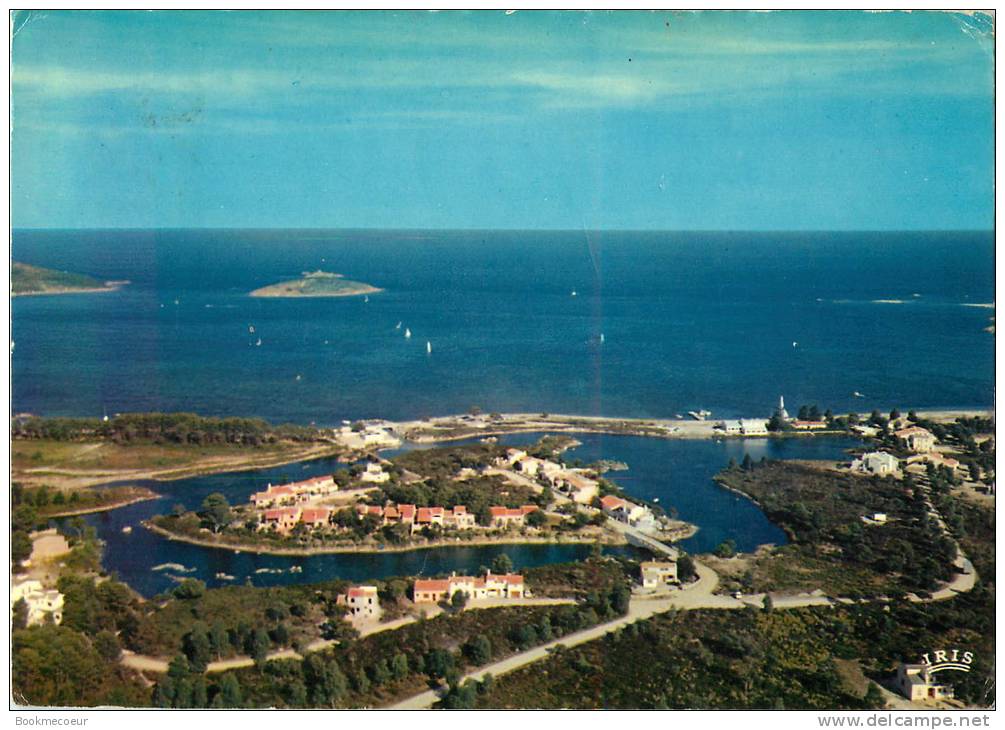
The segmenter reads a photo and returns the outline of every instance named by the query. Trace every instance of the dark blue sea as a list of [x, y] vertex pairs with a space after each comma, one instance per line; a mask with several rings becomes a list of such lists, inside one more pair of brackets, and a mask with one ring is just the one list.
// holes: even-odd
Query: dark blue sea
[[[15, 231], [14, 260], [133, 282], [117, 292], [13, 299], [13, 412], [83, 416], [153, 410], [264, 417], [274, 421], [326, 424], [366, 417], [401, 419], [461, 412], [475, 405], [487, 410], [662, 417], [704, 407], [718, 416], [768, 415], [781, 394], [792, 408], [810, 402], [837, 411], [906, 408], [985, 408], [994, 405], [994, 336], [987, 332], [994, 294], [994, 246], [992, 233], [675, 233], [122, 230], [116, 231]], [[335, 464], [325, 461], [150, 485], [164, 498], [88, 518], [106, 542], [105, 565], [147, 596], [168, 589], [180, 575], [194, 575], [218, 586], [217, 572], [262, 585], [476, 569], [504, 549], [519, 567], [580, 558], [589, 548], [568, 546], [457, 548], [371, 555], [336, 555], [290, 558], [241, 554], [167, 542], [138, 526], [139, 521], [179, 503], [195, 508], [210, 491], [221, 491], [237, 503], [268, 481], [333, 471]], [[742, 551], [786, 539], [752, 503], [717, 487], [710, 478], [732, 458], [840, 458], [852, 442], [832, 439], [681, 441], [590, 435], [571, 458], [625, 460], [631, 469], [610, 474], [631, 494], [653, 500], [701, 528], [683, 547], [701, 553], [730, 537]], [[383, 287], [380, 294], [343, 299], [257, 299], [247, 292], [317, 268]], [[152, 569], [162, 563], [183, 564], [191, 573]]]
[[[266, 417], [271, 420], [326, 424], [362, 417], [407, 418], [463, 411], [474, 405], [490, 410], [664, 417], [702, 407], [721, 415], [766, 415], [782, 393], [789, 404], [814, 403], [837, 410], [903, 407], [987, 407], [993, 403], [993, 335], [984, 331], [994, 310], [970, 305], [994, 302], [994, 246], [992, 233], [612, 233], [167, 230], [153, 231], [21, 231], [13, 236], [13, 258], [28, 263], [133, 282], [116, 293], [15, 298], [13, 309], [13, 410], [50, 415], [80, 415], [155, 410]], [[245, 296], [250, 290], [319, 268], [386, 289], [365, 299], [262, 299]]]

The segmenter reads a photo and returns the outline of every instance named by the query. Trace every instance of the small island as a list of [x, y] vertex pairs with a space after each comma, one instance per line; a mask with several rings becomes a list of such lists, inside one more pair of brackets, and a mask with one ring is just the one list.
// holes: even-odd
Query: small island
[[18, 262], [11, 262], [11, 294], [15, 296], [49, 294], [87, 293], [115, 291], [128, 281], [101, 281], [87, 275], [38, 267]]
[[355, 296], [381, 292], [380, 288], [361, 282], [345, 279], [342, 274], [319, 271], [303, 272], [302, 278], [282, 282], [251, 291], [250, 296], [257, 297], [336, 297]]

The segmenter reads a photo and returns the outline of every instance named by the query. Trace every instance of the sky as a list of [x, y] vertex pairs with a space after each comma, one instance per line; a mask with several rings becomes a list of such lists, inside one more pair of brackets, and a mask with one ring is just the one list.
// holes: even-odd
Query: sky
[[28, 11], [12, 16], [12, 225], [45, 228], [179, 227], [770, 230], [991, 229], [994, 203], [993, 21], [987, 16], [924, 12], [699, 12], [360, 12]]

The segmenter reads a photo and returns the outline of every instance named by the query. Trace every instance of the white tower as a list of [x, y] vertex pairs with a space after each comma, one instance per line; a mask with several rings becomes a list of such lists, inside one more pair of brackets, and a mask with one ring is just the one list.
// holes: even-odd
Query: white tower
[[779, 400], [779, 404], [777, 412], [780, 418], [784, 419], [788, 419], [789, 417], [784, 404], [784, 397], [780, 396]]

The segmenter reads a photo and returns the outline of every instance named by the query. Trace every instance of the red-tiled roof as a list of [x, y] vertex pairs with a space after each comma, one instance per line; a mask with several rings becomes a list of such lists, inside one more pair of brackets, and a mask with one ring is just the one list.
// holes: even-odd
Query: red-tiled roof
[[409, 519], [414, 519], [416, 509], [415, 505], [407, 504], [408, 505], [399, 504], [397, 508], [400, 514], [402, 519], [408, 520]]
[[449, 590], [449, 580], [445, 579], [435, 579], [421, 580], [415, 580], [413, 591], [416, 593], [421, 592], [443, 592]]
[[607, 495], [600, 499], [603, 509], [613, 510], [625, 506], [626, 504], [625, 500], [619, 498], [612, 495]]
[[304, 523], [312, 522], [327, 522], [330, 514], [330, 510], [326, 508], [314, 508], [310, 509], [304, 509], [301, 518]]
[[359, 598], [371, 596], [375, 596], [377, 593], [377, 588], [374, 586], [359, 586], [357, 587], [353, 587], [348, 590], [348, 596], [352, 598]]
[[265, 511], [265, 518], [268, 520], [273, 519], [278, 520], [288, 516], [290, 517], [298, 515], [299, 508], [293, 507], [287, 507], [285, 508], [280, 508], [268, 510]]

